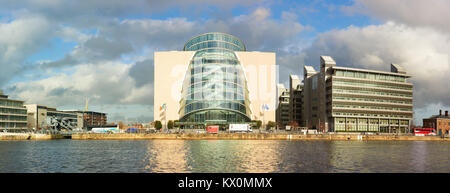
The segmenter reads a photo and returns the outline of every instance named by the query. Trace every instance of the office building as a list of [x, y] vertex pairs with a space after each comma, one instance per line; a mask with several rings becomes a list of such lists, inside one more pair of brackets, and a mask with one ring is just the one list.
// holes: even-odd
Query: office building
[[395, 64], [391, 64], [391, 72], [378, 71], [354, 68], [340, 67], [336, 66], [336, 62], [329, 56], [320, 56], [320, 71], [316, 72], [312, 66], [304, 66], [304, 112], [307, 126], [320, 131], [349, 132], [404, 132], [408, 129], [413, 113], [413, 84], [406, 81], [410, 77], [400, 65]]
[[86, 129], [90, 130], [91, 129], [94, 127], [100, 127], [108, 125], [107, 122], [107, 114], [105, 113], [92, 111], [86, 110], [66, 110], [63, 112], [76, 113], [81, 114], [83, 118], [83, 128]]
[[249, 123], [255, 120], [260, 120], [264, 122], [275, 121], [276, 89], [276, 80], [275, 53], [269, 52], [248, 52], [243, 42], [234, 36], [224, 33], [215, 32], [198, 35], [192, 38], [184, 45], [183, 51], [154, 52], [154, 119], [166, 124], [170, 120], [179, 120], [179, 124], [183, 126], [203, 126], [208, 123], [213, 124], [226, 125], [232, 123]]
[[301, 84], [301, 81], [297, 75], [290, 75], [289, 80], [290, 87], [289, 90], [290, 94], [289, 95], [289, 106], [290, 122], [291, 122], [298, 126], [303, 125], [303, 117], [302, 113], [303, 109], [303, 95], [303, 91], [302, 93], [303, 88], [303, 84]]
[[26, 104], [25, 107], [27, 108], [28, 116], [28, 129], [33, 130], [49, 129], [58, 130], [69, 130], [82, 129], [84, 121], [83, 120], [83, 114], [81, 113], [61, 111], [55, 108], [37, 104]]
[[290, 102], [289, 89], [285, 88], [286, 87], [282, 84], [278, 84], [277, 87], [278, 104], [276, 110], [276, 121], [278, 125], [282, 128], [289, 124], [290, 118]]
[[27, 129], [27, 110], [24, 106], [24, 101], [17, 100], [11, 99], [8, 98], [8, 95], [3, 94], [2, 90], [0, 90], [0, 131], [17, 132], [26, 131]]

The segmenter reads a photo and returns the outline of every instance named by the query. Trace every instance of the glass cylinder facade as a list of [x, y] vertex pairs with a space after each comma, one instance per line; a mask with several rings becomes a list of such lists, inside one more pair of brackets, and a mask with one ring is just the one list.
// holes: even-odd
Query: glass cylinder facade
[[246, 122], [250, 121], [250, 103], [248, 99], [248, 89], [243, 69], [234, 51], [245, 51], [245, 45], [238, 39], [232, 35], [221, 33], [207, 33], [195, 37], [188, 41], [184, 47], [184, 51], [196, 51], [190, 63], [183, 83], [182, 94], [182, 98], [180, 102], [180, 122], [187, 122], [224, 121], [229, 122]]

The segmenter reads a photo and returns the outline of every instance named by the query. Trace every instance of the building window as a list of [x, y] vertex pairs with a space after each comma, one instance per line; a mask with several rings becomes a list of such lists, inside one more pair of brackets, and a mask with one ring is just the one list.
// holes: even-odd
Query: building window
[[318, 86], [318, 76], [317, 75], [313, 77], [312, 82], [312, 90], [316, 90]]

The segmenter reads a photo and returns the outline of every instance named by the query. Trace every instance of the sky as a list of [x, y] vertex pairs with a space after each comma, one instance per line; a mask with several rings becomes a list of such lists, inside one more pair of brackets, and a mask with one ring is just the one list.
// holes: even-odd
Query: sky
[[389, 71], [391, 63], [401, 64], [412, 77], [409, 81], [414, 84], [414, 124], [422, 124], [422, 118], [437, 114], [439, 109], [448, 110], [450, 106], [449, 76], [450, 72], [450, 14], [447, 10], [450, 6], [450, 0], [348, 0], [326, 1], [320, 0], [298, 1], [266, 0], [185, 0], [181, 1], [167, 0], [101, 0], [81, 1], [59, 0], [26, 0], [18, 1], [0, 0], [0, 89], [11, 98], [24, 100], [28, 104], [38, 103], [63, 110], [84, 109], [86, 98], [89, 98], [89, 110], [107, 112], [109, 121], [149, 122], [153, 120], [153, 52], [159, 51], [182, 50], [183, 45], [193, 36], [210, 31], [230, 33], [241, 39], [246, 45], [248, 51], [276, 52], [280, 83], [288, 84], [288, 74], [296, 74], [302, 77], [304, 65], [311, 65], [318, 69], [319, 55], [328, 55], [334, 58], [339, 66]]

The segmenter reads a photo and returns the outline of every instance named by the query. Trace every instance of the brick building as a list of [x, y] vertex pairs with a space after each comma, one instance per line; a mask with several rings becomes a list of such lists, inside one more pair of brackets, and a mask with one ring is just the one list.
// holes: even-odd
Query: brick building
[[447, 110], [446, 112], [445, 110], [445, 114], [442, 114], [442, 110], [440, 110], [439, 115], [435, 115], [430, 117], [431, 118], [423, 119], [423, 127], [428, 128], [432, 128], [436, 129], [437, 135], [441, 135], [440, 136], [447, 134], [450, 129], [450, 118]]

